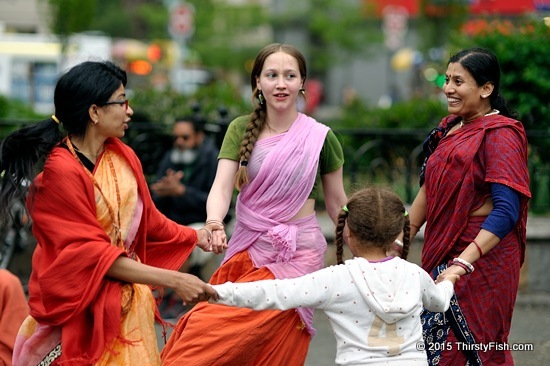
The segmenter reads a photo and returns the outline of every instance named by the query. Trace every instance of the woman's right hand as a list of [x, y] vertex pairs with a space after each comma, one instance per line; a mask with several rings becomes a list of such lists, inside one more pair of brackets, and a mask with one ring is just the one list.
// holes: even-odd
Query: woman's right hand
[[184, 305], [189, 304], [193, 304], [202, 301], [206, 301], [211, 298], [217, 301], [218, 297], [217, 293], [211, 286], [195, 276], [187, 273], [179, 273], [180, 277], [177, 284], [173, 289], [180, 298], [182, 298]]

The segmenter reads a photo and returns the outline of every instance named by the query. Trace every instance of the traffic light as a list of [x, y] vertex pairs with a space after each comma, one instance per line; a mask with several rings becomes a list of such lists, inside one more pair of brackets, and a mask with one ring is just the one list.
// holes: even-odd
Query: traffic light
[[149, 62], [145, 60], [134, 60], [136, 61], [131, 61], [128, 65], [128, 70], [137, 75], [143, 76], [147, 75], [151, 72], [153, 68], [150, 62]]

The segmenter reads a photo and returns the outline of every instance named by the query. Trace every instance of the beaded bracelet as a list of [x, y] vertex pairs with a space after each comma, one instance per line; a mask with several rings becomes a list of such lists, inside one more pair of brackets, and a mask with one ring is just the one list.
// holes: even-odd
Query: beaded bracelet
[[455, 264], [459, 263], [463, 265], [468, 269], [466, 271], [468, 275], [474, 271], [474, 266], [465, 260], [459, 257], [457, 257], [453, 259], [453, 264]]
[[475, 239], [473, 240], [472, 241], [472, 242], [476, 247], [479, 253], [480, 257], [484, 256], [483, 255], [482, 249], [481, 248], [479, 244], [477, 243]]

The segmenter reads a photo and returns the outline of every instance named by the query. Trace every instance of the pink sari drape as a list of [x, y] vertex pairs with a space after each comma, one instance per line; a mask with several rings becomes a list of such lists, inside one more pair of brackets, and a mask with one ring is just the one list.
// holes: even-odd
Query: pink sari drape
[[[249, 162], [250, 182], [237, 197], [236, 212], [238, 218], [224, 261], [225, 262], [237, 253], [247, 249], [256, 267], [267, 266], [277, 278], [291, 278], [315, 271], [322, 267], [326, 248], [326, 243], [314, 214], [301, 220], [289, 221], [305, 203], [311, 193], [317, 174], [320, 154], [329, 128], [302, 114], [300, 114], [287, 133], [261, 140], [257, 142]], [[312, 309], [298, 309], [299, 313], [311, 332]]]

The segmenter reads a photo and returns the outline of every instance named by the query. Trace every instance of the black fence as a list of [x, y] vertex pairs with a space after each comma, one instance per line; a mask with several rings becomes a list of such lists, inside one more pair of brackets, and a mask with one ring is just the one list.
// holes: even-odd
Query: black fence
[[[429, 131], [422, 129], [333, 129], [343, 145], [346, 161], [344, 171], [346, 190], [350, 192], [367, 184], [377, 184], [389, 186], [400, 195], [405, 202], [411, 203], [419, 189], [418, 178], [423, 158], [422, 142]], [[142, 162], [144, 172], [149, 179], [153, 179], [157, 165], [165, 151], [169, 149], [171, 142], [169, 126], [144, 122], [132, 122], [124, 141], [136, 151]], [[531, 212], [550, 213], [550, 164], [535, 163], [536, 159], [530, 159], [531, 189], [533, 196], [530, 206]], [[206, 133], [220, 146], [229, 122], [228, 116], [222, 110], [218, 120], [207, 123], [205, 127]], [[0, 138], [8, 132], [25, 124], [20, 121], [10, 120], [0, 120]], [[533, 136], [533, 141], [550, 138], [550, 131], [529, 131], [528, 138]], [[539, 147], [531, 143], [530, 151], [538, 151]]]

